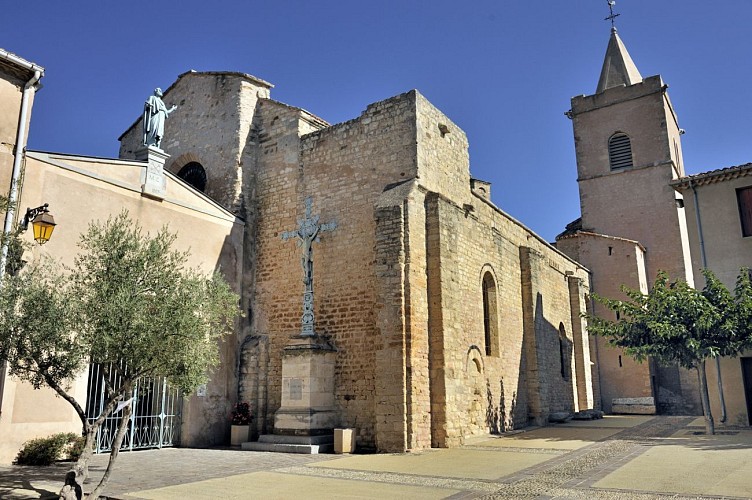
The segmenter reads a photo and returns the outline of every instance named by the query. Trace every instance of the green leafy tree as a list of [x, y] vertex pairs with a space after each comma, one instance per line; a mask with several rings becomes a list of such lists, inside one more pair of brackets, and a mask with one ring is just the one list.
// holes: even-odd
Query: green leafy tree
[[733, 294], [707, 269], [703, 271], [706, 284], [702, 291], [698, 290], [681, 280], [670, 282], [667, 274], [660, 271], [650, 292], [646, 294], [625, 287], [621, 289], [630, 300], [613, 300], [597, 296], [594, 299], [609, 309], [618, 313], [619, 320], [611, 321], [592, 315], [587, 315], [590, 332], [607, 338], [611, 345], [622, 348], [626, 353], [639, 361], [651, 358], [663, 364], [677, 364], [688, 369], [696, 369], [699, 379], [702, 405], [708, 434], [714, 434], [714, 423], [710, 408], [705, 367], [707, 358], [722, 356], [735, 356], [752, 345], [752, 288], [748, 269], [742, 269]]
[[[84, 451], [75, 467], [78, 478], [86, 478], [97, 430], [118, 405], [132, 400], [134, 384], [142, 377], [163, 377], [187, 394], [206, 381], [208, 369], [218, 363], [218, 344], [222, 336], [231, 331], [239, 314], [238, 297], [217, 273], [207, 276], [186, 267], [187, 253], [171, 249], [176, 237], [165, 228], [153, 237], [148, 235], [124, 213], [101, 224], [93, 222], [82, 236], [73, 266], [61, 272], [48, 265], [31, 265], [17, 276], [8, 276], [0, 293], [0, 358], [8, 363], [10, 373], [36, 387], [49, 386], [71, 404], [81, 419], [85, 441]], [[69, 385], [90, 363], [99, 363], [104, 375], [106, 396], [101, 414], [91, 422], [85, 411], [70, 394]], [[122, 410], [107, 469], [100, 483], [90, 495], [97, 499], [107, 482], [127, 428], [132, 406], [126, 404]], [[111, 376], [119, 378], [119, 385], [110, 384]]]

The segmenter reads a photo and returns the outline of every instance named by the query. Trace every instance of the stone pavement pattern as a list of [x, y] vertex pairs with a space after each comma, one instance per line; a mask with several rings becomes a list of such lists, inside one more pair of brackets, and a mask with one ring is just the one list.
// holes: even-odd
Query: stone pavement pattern
[[[304, 496], [308, 498], [503, 498], [642, 499], [752, 498], [752, 428], [724, 429], [716, 436], [702, 436], [702, 421], [689, 417], [611, 416], [599, 421], [578, 421], [501, 436], [484, 436], [474, 439], [461, 448], [428, 450], [416, 453], [367, 455], [298, 455], [220, 450], [169, 449], [121, 454], [106, 493], [122, 500], [293, 498]], [[59, 490], [65, 467], [48, 468], [0, 467], [0, 498], [42, 498]], [[98, 479], [105, 467], [106, 457], [96, 456], [91, 474]]]

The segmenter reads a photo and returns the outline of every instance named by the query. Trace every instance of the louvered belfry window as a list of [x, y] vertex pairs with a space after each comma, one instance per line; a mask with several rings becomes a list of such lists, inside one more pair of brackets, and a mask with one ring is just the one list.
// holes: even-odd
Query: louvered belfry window
[[633, 166], [631, 142], [628, 136], [623, 133], [615, 133], [609, 140], [608, 146], [610, 167], [612, 170], [626, 168]]

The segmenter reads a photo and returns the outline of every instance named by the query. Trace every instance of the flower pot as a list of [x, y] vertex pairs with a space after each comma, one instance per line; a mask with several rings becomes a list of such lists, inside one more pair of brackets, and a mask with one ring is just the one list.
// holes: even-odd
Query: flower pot
[[250, 425], [231, 425], [231, 446], [240, 446], [244, 442], [248, 442], [250, 433]]

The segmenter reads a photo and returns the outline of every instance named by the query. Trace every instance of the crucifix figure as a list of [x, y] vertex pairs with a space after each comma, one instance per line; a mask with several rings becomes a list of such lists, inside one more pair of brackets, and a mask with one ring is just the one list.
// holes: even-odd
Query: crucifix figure
[[313, 277], [312, 242], [320, 242], [319, 233], [334, 230], [337, 226], [335, 221], [323, 224], [319, 224], [320, 215], [312, 216], [312, 198], [308, 196], [305, 200], [305, 217], [298, 221], [298, 226], [296, 230], [283, 232], [281, 236], [283, 240], [298, 238], [298, 245], [303, 247], [301, 262], [304, 273], [303, 281], [304, 285], [302, 325], [301, 332], [301, 337], [310, 337], [315, 335], [314, 330], [313, 295]]

